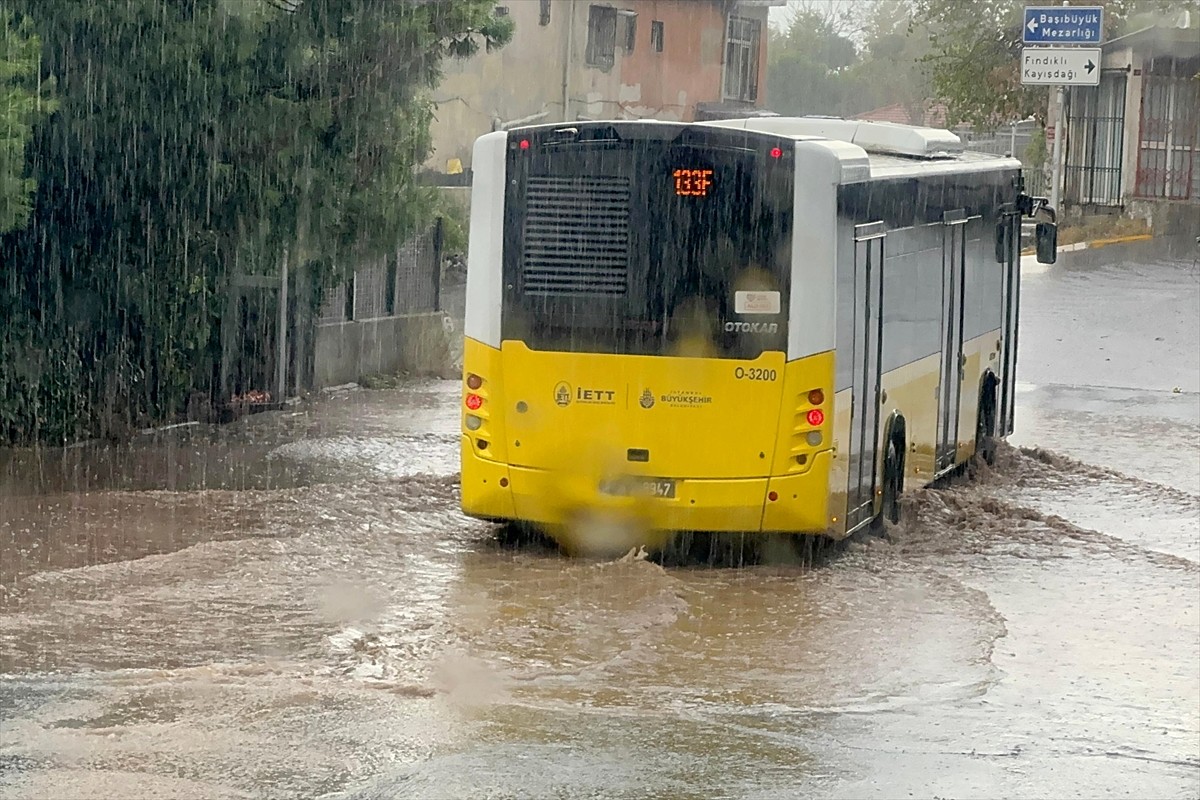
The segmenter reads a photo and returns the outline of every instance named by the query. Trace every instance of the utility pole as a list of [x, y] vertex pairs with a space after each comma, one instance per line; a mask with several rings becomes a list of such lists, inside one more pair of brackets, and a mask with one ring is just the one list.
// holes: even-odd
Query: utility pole
[[[1064, 111], [1065, 89], [1061, 83], [1056, 86], [1056, 106], [1051, 193], [1050, 204], [1057, 214], [1060, 210], [1060, 206], [1062, 170], [1062, 144], [1064, 128]], [[1069, 6], [1069, 0], [1063, 0], [1062, 6]]]

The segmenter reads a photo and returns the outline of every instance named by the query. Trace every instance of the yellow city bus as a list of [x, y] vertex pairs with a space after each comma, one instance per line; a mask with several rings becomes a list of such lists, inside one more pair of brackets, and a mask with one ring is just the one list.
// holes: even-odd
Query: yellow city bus
[[1054, 260], [1053, 209], [1023, 193], [1018, 160], [969, 152], [950, 131], [825, 118], [774, 117], [699, 123], [627, 121], [543, 125], [483, 135], [475, 144], [467, 286], [462, 421], [462, 511], [475, 518], [533, 524], [572, 549], [588, 524], [617, 521], [626, 533], [617, 546], [660, 543], [673, 532], [789, 532], [844, 537], [880, 518], [897, 519], [899, 492], [936, 480], [1012, 430], [1019, 300], [1019, 230], [1022, 215], [1038, 215], [1039, 260]]

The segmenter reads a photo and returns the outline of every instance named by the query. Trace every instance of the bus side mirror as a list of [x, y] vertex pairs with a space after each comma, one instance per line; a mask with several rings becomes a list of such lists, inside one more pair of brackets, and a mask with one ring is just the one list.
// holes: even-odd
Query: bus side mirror
[[1050, 222], [1037, 222], [1035, 230], [1036, 253], [1037, 261], [1043, 264], [1052, 264], [1056, 263], [1057, 247], [1057, 224]]

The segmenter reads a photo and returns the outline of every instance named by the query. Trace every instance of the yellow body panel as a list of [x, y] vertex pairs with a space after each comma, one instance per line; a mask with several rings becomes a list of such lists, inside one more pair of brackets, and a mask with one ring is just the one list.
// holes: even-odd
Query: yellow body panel
[[[485, 379], [476, 392], [484, 401], [477, 411], [464, 410], [462, 457], [463, 510], [472, 516], [533, 522], [553, 529], [598, 512], [626, 519], [647, 529], [666, 530], [825, 532], [833, 361], [831, 352], [785, 364], [781, 353], [767, 353], [752, 361], [675, 357], [625, 356], [531, 351], [520, 342], [505, 342], [501, 351], [467, 339], [463, 371]], [[602, 483], [627, 476], [675, 480], [674, 498], [603, 494]], [[823, 390], [826, 421], [817, 426], [808, 425], [809, 391]], [[482, 421], [476, 431], [464, 424], [469, 413]], [[821, 436], [817, 444], [809, 444], [809, 433]]]
[[[464, 411], [462, 447], [462, 509], [469, 515], [486, 519], [513, 520], [541, 525], [565, 543], [578, 527], [598, 518], [618, 521], [645, 543], [650, 531], [767, 531], [845, 535], [846, 457], [839, 451], [850, 425], [849, 391], [833, 393], [834, 353], [828, 352], [786, 363], [781, 353], [767, 353], [754, 361], [677, 357], [626, 356], [532, 351], [520, 342], [505, 342], [500, 350], [470, 339], [465, 343], [464, 374], [482, 376], [480, 409]], [[882, 449], [889, 418], [902, 414], [906, 424], [905, 487], [912, 490], [933, 479], [940, 355], [936, 354], [883, 374], [879, 442]], [[995, 332], [966, 343], [958, 452], [960, 463], [973, 455], [979, 380], [996, 362], [998, 347]], [[675, 497], [631, 496], [604, 493], [600, 487], [612, 479], [629, 476], [674, 480]], [[824, 423], [809, 425], [809, 391], [823, 390]], [[475, 431], [465, 424], [468, 414], [481, 420]]]

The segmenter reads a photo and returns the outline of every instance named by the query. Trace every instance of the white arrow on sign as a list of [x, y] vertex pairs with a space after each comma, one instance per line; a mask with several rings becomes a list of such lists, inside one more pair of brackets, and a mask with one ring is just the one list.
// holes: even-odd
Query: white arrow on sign
[[1021, 83], [1027, 85], [1098, 85], [1100, 77], [1101, 48], [1051, 47], [1027, 47], [1022, 50]]
[[1036, 18], [1031, 18], [1027, 26], [1028, 30], [1032, 33], [1036, 32], [1038, 25]]

